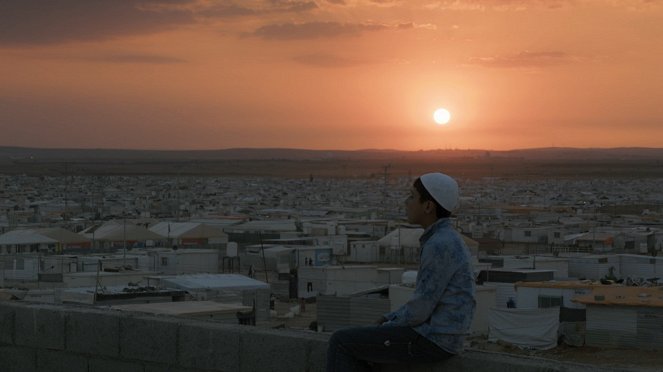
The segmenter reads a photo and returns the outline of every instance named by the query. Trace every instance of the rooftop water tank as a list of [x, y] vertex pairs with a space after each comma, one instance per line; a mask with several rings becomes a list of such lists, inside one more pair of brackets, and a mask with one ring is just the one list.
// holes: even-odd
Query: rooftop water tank
[[417, 275], [417, 271], [410, 270], [404, 272], [401, 277], [401, 283], [404, 285], [409, 285], [414, 286], [416, 282]]

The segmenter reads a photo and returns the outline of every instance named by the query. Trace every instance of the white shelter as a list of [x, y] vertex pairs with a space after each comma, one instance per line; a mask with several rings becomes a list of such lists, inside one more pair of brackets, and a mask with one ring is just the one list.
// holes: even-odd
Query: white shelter
[[55, 227], [50, 228], [16, 229], [0, 235], [0, 253], [4, 254], [11, 253], [24, 253], [34, 251], [42, 251], [46, 250], [59, 251], [66, 248], [90, 248], [90, 239], [62, 228]]
[[151, 231], [141, 225], [137, 225], [129, 221], [109, 221], [99, 226], [94, 226], [83, 231], [79, 234], [86, 236], [94, 241], [100, 241], [109, 246], [122, 247], [126, 241], [128, 247], [149, 245], [147, 243], [165, 239], [166, 237]]
[[270, 284], [238, 274], [193, 274], [191, 275], [167, 276], [155, 276], [150, 278], [150, 281], [157, 281], [157, 286], [163, 288], [182, 289], [188, 292], [199, 300], [212, 300], [224, 303], [240, 303], [247, 306], [255, 306], [256, 312], [256, 320], [267, 320], [269, 317], [269, 304], [271, 293]]
[[197, 246], [199, 247], [211, 244], [227, 244], [228, 240], [228, 235], [223, 231], [223, 227], [208, 224], [200, 222], [170, 222], [164, 221], [151, 226], [149, 230], [172, 241], [175, 244], [186, 246]]

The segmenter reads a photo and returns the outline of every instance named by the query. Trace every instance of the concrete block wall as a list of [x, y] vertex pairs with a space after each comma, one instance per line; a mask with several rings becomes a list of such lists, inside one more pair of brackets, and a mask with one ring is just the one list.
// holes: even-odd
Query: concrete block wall
[[[266, 329], [249, 326], [230, 325], [198, 320], [146, 315], [68, 305], [47, 305], [0, 301], [0, 372], [15, 372], [51, 371], [60, 372], [188, 372], [235, 371], [239, 372], [280, 371], [323, 372], [325, 367], [328, 334]], [[427, 365], [407, 365], [385, 366], [380, 371], [389, 372], [483, 371], [542, 372], [572, 371], [587, 372], [629, 371], [627, 369], [610, 369], [495, 353], [469, 351], [446, 362]]]
[[153, 316], [84, 307], [35, 304], [12, 302], [0, 302], [0, 370], [4, 372], [58, 371], [67, 372], [134, 372], [170, 371], [177, 372], [229, 371], [324, 371], [328, 336], [320, 334], [267, 329], [169, 317]]

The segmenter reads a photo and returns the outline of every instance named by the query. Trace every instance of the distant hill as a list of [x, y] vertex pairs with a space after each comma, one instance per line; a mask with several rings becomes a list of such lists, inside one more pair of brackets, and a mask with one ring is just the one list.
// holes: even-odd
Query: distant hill
[[499, 177], [524, 179], [535, 178], [591, 178], [604, 177], [629, 179], [648, 177], [663, 178], [663, 149], [642, 148], [591, 149], [557, 148], [525, 149], [508, 151], [458, 150], [399, 151], [371, 149], [352, 151], [288, 149], [235, 149], [192, 151], [162, 151], [107, 149], [52, 149], [0, 147], [0, 174], [21, 174], [37, 176], [89, 175], [163, 175], [293, 177], [340, 177], [383, 178], [387, 176], [410, 176], [433, 171], [442, 171], [463, 178]]
[[556, 159], [560, 160], [571, 159], [598, 160], [642, 160], [646, 159], [663, 160], [663, 148], [646, 148], [634, 147], [612, 148], [554, 148], [539, 148], [515, 150], [500, 152], [504, 156], [518, 157], [526, 159]]
[[117, 161], [176, 161], [199, 160], [203, 161], [226, 160], [436, 160], [460, 158], [486, 158], [490, 157], [513, 158], [524, 160], [647, 160], [663, 160], [663, 148], [539, 148], [504, 151], [476, 150], [431, 150], [409, 151], [369, 149], [352, 151], [334, 150], [318, 150], [275, 148], [240, 148], [213, 150], [135, 150], [113, 149], [60, 149], [9, 147], [0, 147], [0, 162], [15, 162], [36, 161], [41, 162], [58, 161], [62, 162]]

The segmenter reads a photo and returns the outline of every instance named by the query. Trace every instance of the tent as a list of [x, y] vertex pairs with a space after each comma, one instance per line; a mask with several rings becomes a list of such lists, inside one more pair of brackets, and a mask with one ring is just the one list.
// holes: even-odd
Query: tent
[[141, 225], [137, 225], [129, 221], [123, 222], [113, 221], [109, 221], [99, 226], [95, 226], [80, 233], [91, 239], [99, 241], [136, 241], [159, 240], [165, 239], [166, 237], [151, 231]]
[[56, 227], [51, 228], [44, 228], [22, 229], [13, 230], [1, 235], [0, 236], [0, 246], [31, 246], [35, 245], [52, 246], [56, 246], [59, 248], [89, 248], [91, 243], [90, 239], [62, 228]]
[[149, 230], [164, 237], [180, 239], [198, 239], [221, 238], [225, 238], [228, 236], [223, 231], [222, 227], [207, 224], [199, 222], [160, 222], [149, 228]]
[[[45, 244], [53, 244], [57, 243], [57, 240], [35, 231], [34, 229], [22, 229], [18, 230], [13, 230], [6, 233], [0, 236], [0, 245], [22, 245]], [[83, 237], [80, 238], [84, 239]]]
[[489, 341], [495, 341], [500, 340], [524, 349], [531, 349], [544, 350], [553, 348], [557, 346], [558, 331], [559, 325], [559, 307], [553, 307], [551, 308], [530, 308], [526, 309], [508, 308], [491, 308], [489, 315]]
[[89, 243], [90, 240], [80, 235], [59, 227], [53, 228], [46, 228], [24, 229], [12, 230], [0, 236], [0, 245], [19, 245], [42, 244], [58, 243], [63, 244], [72, 244]]

